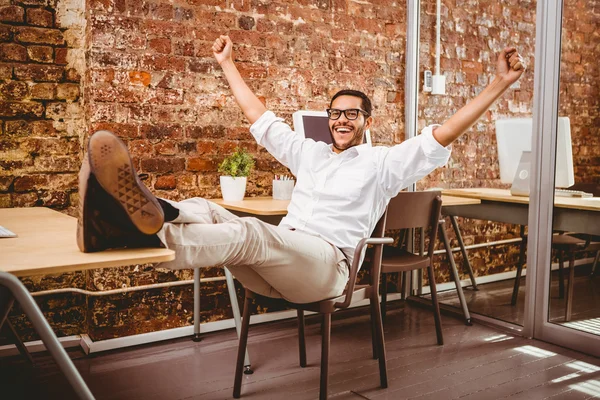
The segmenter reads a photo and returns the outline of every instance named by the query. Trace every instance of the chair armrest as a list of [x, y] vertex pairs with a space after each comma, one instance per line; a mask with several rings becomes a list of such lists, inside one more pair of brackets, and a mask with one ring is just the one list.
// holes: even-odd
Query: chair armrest
[[[395, 239], [385, 237], [383, 238], [363, 238], [358, 244], [354, 252], [354, 259], [349, 274], [349, 282], [347, 286], [346, 295], [344, 302], [340, 302], [333, 304], [337, 308], [347, 308], [351, 303], [352, 297], [356, 283], [357, 276], [361, 262], [362, 264], [362, 254], [365, 247], [370, 244], [380, 246], [387, 244], [393, 244]], [[373, 277], [374, 280], [377, 277]]]

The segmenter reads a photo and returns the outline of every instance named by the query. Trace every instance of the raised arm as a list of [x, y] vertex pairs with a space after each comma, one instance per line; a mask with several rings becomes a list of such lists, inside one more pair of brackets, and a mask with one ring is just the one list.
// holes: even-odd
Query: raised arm
[[267, 110], [264, 105], [249, 88], [241, 76], [232, 58], [232, 42], [228, 36], [221, 35], [214, 43], [212, 47], [213, 53], [216, 59], [221, 66], [232, 91], [235, 99], [245, 115], [252, 124]]
[[473, 125], [485, 112], [493, 103], [497, 99], [516, 81], [517, 81], [525, 70], [525, 63], [514, 47], [507, 47], [499, 54], [497, 62], [497, 74], [494, 80], [474, 99], [462, 108], [442, 125], [433, 131], [434, 138], [443, 146], [448, 146]]

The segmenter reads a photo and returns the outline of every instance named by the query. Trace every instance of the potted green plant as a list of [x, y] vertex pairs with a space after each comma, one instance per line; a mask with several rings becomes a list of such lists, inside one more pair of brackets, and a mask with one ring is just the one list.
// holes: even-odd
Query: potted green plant
[[218, 170], [221, 174], [220, 181], [222, 196], [225, 201], [238, 201], [244, 199], [247, 181], [247, 177], [250, 173], [255, 163], [251, 155], [245, 149], [238, 147], [232, 154], [226, 157], [220, 165]]

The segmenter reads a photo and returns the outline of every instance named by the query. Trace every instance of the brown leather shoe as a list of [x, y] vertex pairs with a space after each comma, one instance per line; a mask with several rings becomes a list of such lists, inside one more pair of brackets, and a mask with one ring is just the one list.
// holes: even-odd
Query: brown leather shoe
[[113, 134], [107, 131], [98, 131], [91, 138], [79, 175], [79, 199], [80, 203], [77, 238], [78, 247], [84, 252], [90, 252], [119, 247], [156, 247], [162, 245], [154, 234], [160, 230], [164, 221], [164, 214], [158, 201], [142, 183], [137, 176], [125, 144]]

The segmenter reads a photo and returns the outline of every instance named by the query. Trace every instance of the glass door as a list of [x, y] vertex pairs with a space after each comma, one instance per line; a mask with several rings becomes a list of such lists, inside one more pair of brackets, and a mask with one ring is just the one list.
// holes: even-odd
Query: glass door
[[[597, 62], [600, 49], [597, 12], [600, 8], [600, 0], [581, 2], [569, 0], [550, 0], [538, 5], [538, 28], [536, 48], [536, 87], [541, 88], [534, 100], [534, 139], [535, 155], [532, 168], [535, 182], [532, 188], [529, 250], [536, 265], [535, 294], [529, 300], [535, 312], [533, 317], [534, 337], [600, 357], [600, 268], [597, 264], [600, 253], [600, 86], [597, 79], [600, 69]], [[531, 222], [535, 223], [537, 229], [531, 229]]]

